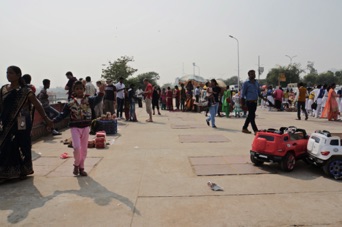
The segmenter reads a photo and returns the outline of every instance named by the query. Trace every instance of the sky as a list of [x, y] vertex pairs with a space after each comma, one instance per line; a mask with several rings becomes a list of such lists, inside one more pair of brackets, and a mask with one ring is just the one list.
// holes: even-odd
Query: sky
[[[23, 72], [32, 75], [32, 83], [39, 88], [44, 78], [51, 79], [51, 87], [60, 86], [64, 87], [67, 82], [66, 71], [72, 71], [77, 78], [89, 76], [95, 81], [100, 79], [102, 70], [109, 63], [123, 56], [133, 57], [134, 61], [129, 65], [138, 70], [133, 76], [152, 71], [157, 72], [160, 76], [159, 84], [173, 83], [176, 77], [194, 73], [207, 79], [216, 78], [226, 79], [238, 75], [243, 82], [246, 78], [249, 69], [258, 69], [258, 57], [260, 57], [260, 66], [265, 68], [260, 78], [265, 78], [269, 70], [279, 65], [286, 66], [291, 62], [300, 64], [305, 69], [308, 61], [313, 62], [319, 73], [333, 69], [342, 70], [342, 20], [340, 14], [342, 7], [342, 0], [172, 0], [127, 0], [123, 1], [113, 0], [0, 0], [0, 73], [0, 85], [8, 83], [6, 76], [7, 66], [18, 65]], [[236, 37], [237, 41], [228, 35]]]

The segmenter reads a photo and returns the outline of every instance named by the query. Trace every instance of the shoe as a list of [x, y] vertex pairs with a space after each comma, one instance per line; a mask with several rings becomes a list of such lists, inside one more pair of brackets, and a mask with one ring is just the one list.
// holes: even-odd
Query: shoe
[[53, 128], [52, 133], [53, 136], [58, 135], [63, 135], [61, 133], [54, 129]]
[[210, 124], [208, 120], [206, 120], [207, 125], [210, 126]]
[[80, 176], [88, 176], [87, 172], [84, 171], [84, 168], [79, 168], [79, 172]]
[[218, 128], [215, 126], [215, 125], [211, 127], [213, 128]]
[[305, 117], [305, 120], [308, 120], [308, 117]]
[[299, 118], [295, 119], [298, 120], [302, 120]]
[[158, 113], [158, 115], [161, 115], [161, 113]]
[[248, 134], [252, 134], [250, 133], [252, 132], [247, 129], [242, 129], [242, 132]]
[[74, 165], [74, 168], [73, 173], [75, 176], [79, 175], [79, 167]]

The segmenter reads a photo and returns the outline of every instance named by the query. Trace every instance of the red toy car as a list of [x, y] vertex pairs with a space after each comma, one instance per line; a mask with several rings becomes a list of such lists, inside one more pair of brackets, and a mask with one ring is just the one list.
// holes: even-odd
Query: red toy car
[[278, 130], [274, 129], [270, 129], [259, 131], [256, 135], [253, 141], [252, 148], [250, 152], [250, 158], [252, 162], [256, 165], [261, 165], [265, 162], [278, 162], [284, 171], [292, 171], [295, 166], [296, 160], [301, 159], [305, 159], [307, 155], [307, 149], [308, 137], [304, 129], [299, 129], [293, 126], [288, 127], [283, 127]]

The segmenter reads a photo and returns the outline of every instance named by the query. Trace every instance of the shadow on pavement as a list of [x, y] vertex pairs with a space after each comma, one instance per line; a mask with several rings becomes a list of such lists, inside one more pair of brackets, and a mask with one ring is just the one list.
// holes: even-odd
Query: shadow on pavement
[[0, 206], [0, 210], [12, 210], [12, 213], [8, 214], [7, 221], [10, 223], [14, 224], [18, 223], [26, 218], [31, 210], [42, 207], [46, 204], [45, 203], [52, 199], [56, 196], [55, 194], [44, 197], [34, 185], [34, 177], [29, 177], [23, 180], [16, 179], [8, 180], [1, 184], [0, 195], [0, 199], [1, 201]]
[[109, 204], [112, 200], [117, 200], [124, 204], [131, 209], [133, 213], [140, 215], [140, 211], [136, 209], [136, 208], [133, 202], [127, 198], [116, 193], [110, 191], [90, 177], [89, 176], [87, 177], [77, 177], [77, 178], [80, 188], [79, 190], [73, 190], [57, 191], [53, 194], [58, 194], [58, 195], [67, 193], [89, 198], [93, 199], [95, 203], [101, 206], [105, 206]]

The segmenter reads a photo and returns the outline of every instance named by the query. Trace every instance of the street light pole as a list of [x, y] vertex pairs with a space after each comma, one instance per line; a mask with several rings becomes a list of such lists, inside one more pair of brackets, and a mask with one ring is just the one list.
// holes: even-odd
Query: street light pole
[[296, 55], [292, 56], [292, 57], [288, 55], [284, 55], [290, 59], [290, 66], [292, 63], [292, 59], [298, 56]]
[[193, 74], [195, 77], [195, 63], [193, 61]]
[[240, 88], [240, 75], [239, 70], [240, 72], [239, 67], [239, 42], [237, 38], [231, 35], [229, 35], [229, 37], [235, 39], [237, 42], [237, 51], [238, 65], [238, 91]]

